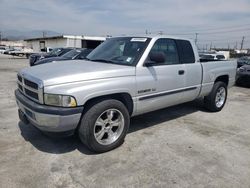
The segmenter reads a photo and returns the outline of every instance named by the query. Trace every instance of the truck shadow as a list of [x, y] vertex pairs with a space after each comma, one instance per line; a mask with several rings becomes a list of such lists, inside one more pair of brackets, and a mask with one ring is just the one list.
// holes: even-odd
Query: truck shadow
[[152, 112], [151, 112], [141, 115], [131, 118], [131, 123], [130, 127], [129, 132], [130, 133], [143, 129], [146, 129], [147, 127], [151, 127], [158, 124], [172, 120], [195, 112], [197, 111], [201, 111], [208, 112], [203, 106], [203, 102], [200, 100], [196, 100], [194, 101], [170, 107]]
[[91, 155], [94, 154], [85, 147], [81, 142], [79, 138], [75, 135], [68, 137], [51, 137], [46, 135], [38, 129], [32, 125], [30, 124], [24, 124], [21, 120], [18, 124], [19, 128], [20, 128], [22, 137], [26, 140], [24, 141], [30, 142], [34, 147], [40, 151], [48, 153], [56, 154], [60, 154], [67, 153], [73, 151], [77, 149], [78, 150], [82, 153], [87, 155]]
[[[75, 135], [70, 137], [60, 138], [55, 138], [49, 137], [44, 134], [39, 130], [33, 126], [29, 124], [28, 125], [21, 122], [18, 123], [19, 127], [21, 131], [21, 134], [25, 140], [25, 141], [29, 142], [36, 148], [40, 151], [48, 153], [57, 154], [61, 154], [71, 152], [77, 149], [79, 151], [84, 154], [89, 155], [94, 155], [96, 154], [88, 150], [81, 142], [79, 138]], [[176, 106], [163, 109], [152, 112], [135, 117], [132, 118], [130, 128], [128, 134], [139, 130], [148, 128], [163, 122], [165, 122], [193, 113], [197, 111], [205, 111], [200, 101], [195, 101], [187, 103]]]

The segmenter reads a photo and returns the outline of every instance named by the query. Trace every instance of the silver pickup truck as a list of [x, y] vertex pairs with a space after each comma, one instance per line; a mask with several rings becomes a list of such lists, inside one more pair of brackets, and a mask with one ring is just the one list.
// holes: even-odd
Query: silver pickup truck
[[105, 152], [113, 149], [122, 144], [129, 128], [130, 117], [200, 98], [204, 98], [205, 107], [212, 112], [221, 111], [227, 99], [227, 89], [234, 85], [236, 72], [236, 62], [230, 61], [200, 62], [196, 46], [192, 40], [162, 35], [150, 37], [116, 37], [108, 39], [88, 55], [86, 60], [58, 62], [22, 69], [17, 76], [17, 82], [18, 88], [15, 92], [16, 99], [19, 109], [19, 117], [25, 124], [29, 122], [45, 133], [65, 133], [69, 135], [77, 132], [82, 142], [91, 150], [97, 152]]

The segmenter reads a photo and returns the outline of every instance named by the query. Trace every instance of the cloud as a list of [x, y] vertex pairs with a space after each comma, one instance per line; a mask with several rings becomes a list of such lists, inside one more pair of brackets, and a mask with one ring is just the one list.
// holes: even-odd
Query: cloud
[[[76, 0], [69, 1], [63, 0], [48, 0], [36, 1], [28, 0], [24, 1], [18, 0], [1, 0], [0, 15], [0, 29], [7, 29], [32, 30], [39, 30], [43, 29], [56, 31], [60, 33], [98, 35], [106, 35], [135, 34], [144, 33], [146, 29], [155, 33], [161, 30], [165, 33], [190, 33], [200, 29], [226, 27], [231, 26], [249, 24], [250, 18], [249, 10], [250, 10], [250, 0], [226, 0], [228, 1], [220, 0], [199, 1], [195, 0], [146, 0], [142, 1], [136, 0], [107, 0], [103, 1], [95, 0], [84, 0], [86, 1]], [[245, 35], [244, 31], [237, 34]], [[229, 36], [235, 35], [235, 33], [231, 33]]]

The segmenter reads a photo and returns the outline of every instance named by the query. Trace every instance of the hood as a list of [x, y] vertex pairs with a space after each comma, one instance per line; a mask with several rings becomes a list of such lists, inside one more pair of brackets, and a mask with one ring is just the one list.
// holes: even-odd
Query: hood
[[44, 52], [45, 53], [37, 53], [30, 55], [33, 57], [41, 57], [42, 56], [46, 58], [51, 57], [55, 57], [56, 55]]
[[83, 81], [97, 79], [101, 79], [114, 77], [133, 76], [135, 75], [135, 67], [131, 66], [118, 65], [107, 63], [97, 62], [82, 60], [71, 60], [67, 61], [59, 62], [45, 64], [37, 66], [26, 68], [21, 70], [20, 73], [26, 77], [33, 78], [42, 82], [44, 86], [56, 85], [61, 84], [73, 82]]
[[54, 61], [59, 61], [66, 60], [66, 58], [60, 57], [48, 57], [50, 58], [45, 58], [34, 63], [34, 65], [38, 65], [48, 63]]
[[38, 57], [43, 56], [49, 53], [41, 52], [43, 53], [36, 53], [29, 55], [32, 57]]

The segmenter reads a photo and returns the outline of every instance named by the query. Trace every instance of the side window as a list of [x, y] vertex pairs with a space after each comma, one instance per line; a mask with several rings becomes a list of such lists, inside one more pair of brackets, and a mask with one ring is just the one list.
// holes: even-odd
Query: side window
[[88, 54], [93, 50], [91, 49], [86, 49], [84, 50], [78, 55], [78, 59], [85, 59]]
[[151, 52], [163, 52], [165, 55], [165, 59], [166, 59], [164, 63], [161, 64], [164, 64], [170, 65], [173, 64], [179, 64], [179, 59], [178, 55], [177, 48], [175, 41], [171, 39], [158, 39], [155, 43], [151, 50]]
[[176, 42], [179, 54], [180, 62], [185, 64], [190, 63], [195, 63], [195, 58], [192, 46], [190, 42], [186, 40], [176, 40]]

